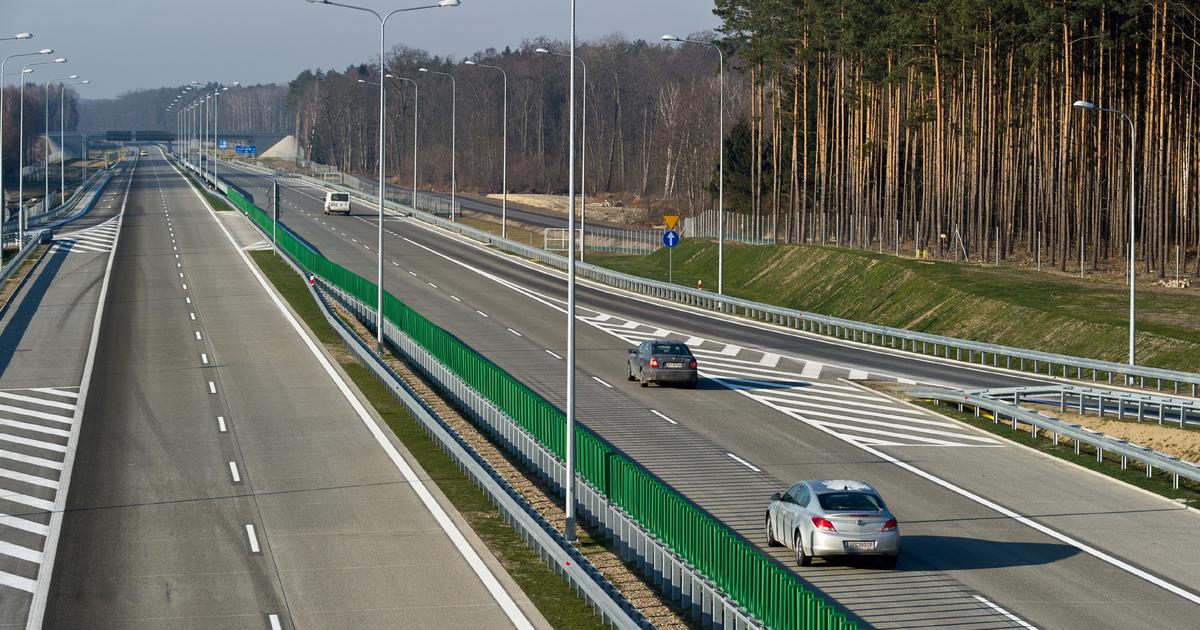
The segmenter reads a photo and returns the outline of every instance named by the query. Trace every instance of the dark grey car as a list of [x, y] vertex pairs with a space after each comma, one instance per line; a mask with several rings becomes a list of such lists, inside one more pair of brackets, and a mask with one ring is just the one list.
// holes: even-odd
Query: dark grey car
[[697, 361], [687, 345], [677, 341], [660, 339], [644, 341], [635, 349], [630, 349], [628, 356], [628, 381], [638, 380], [643, 388], [652, 383], [680, 383], [690, 387], [696, 387], [698, 380]]

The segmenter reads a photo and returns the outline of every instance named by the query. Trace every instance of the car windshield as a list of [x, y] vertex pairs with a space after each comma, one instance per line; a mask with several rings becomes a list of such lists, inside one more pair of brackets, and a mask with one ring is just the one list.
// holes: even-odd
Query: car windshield
[[330, 200], [340, 202], [348, 201], [349, 199], [348, 193], [333, 193]]
[[690, 355], [690, 352], [684, 343], [654, 343], [652, 351], [653, 354]]
[[818, 499], [821, 506], [825, 511], [859, 511], [868, 510], [876, 512], [882, 511], [882, 501], [876, 495], [860, 492], [833, 492], [818, 495]]

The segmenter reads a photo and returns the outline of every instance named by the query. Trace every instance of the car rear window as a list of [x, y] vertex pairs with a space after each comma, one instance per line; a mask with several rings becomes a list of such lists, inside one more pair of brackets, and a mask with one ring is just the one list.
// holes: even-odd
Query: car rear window
[[332, 201], [341, 202], [349, 201], [348, 193], [332, 193], [331, 198]]
[[879, 512], [883, 509], [881, 500], [873, 494], [858, 492], [833, 492], [818, 495], [818, 500], [822, 508], [827, 511], [856, 511], [867, 510]]
[[690, 355], [690, 352], [686, 345], [679, 343], [655, 343], [652, 350], [653, 354], [689, 355]]

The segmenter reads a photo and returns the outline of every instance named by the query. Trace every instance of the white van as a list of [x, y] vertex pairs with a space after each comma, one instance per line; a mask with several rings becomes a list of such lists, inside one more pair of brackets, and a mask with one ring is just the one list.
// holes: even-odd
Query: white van
[[342, 192], [327, 192], [325, 197], [324, 206], [324, 214], [328, 215], [332, 212], [339, 212], [348, 215], [351, 213], [350, 204], [350, 197], [348, 193]]

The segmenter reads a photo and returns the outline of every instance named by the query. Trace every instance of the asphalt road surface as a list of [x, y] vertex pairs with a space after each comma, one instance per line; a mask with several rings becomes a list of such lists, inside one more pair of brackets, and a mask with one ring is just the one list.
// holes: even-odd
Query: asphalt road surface
[[545, 621], [424, 477], [332, 362], [255, 275], [239, 249], [257, 238], [238, 214], [211, 214], [181, 176], [155, 153], [136, 168], [113, 263], [111, 281], [74, 460], [74, 472], [45, 609], [45, 627], [216, 628], [545, 627]]
[[[861, 620], [878, 627], [954, 626], [971, 627], [1191, 627], [1200, 608], [1200, 549], [1192, 543], [1199, 520], [1195, 511], [860, 387], [858, 380], [893, 380], [972, 387], [1033, 383], [1028, 376], [872, 349], [702, 313], [594, 287], [581, 287], [578, 297], [579, 416], [582, 421], [761, 548], [767, 496], [797, 480], [809, 478], [867, 479], [878, 487], [901, 522], [903, 557], [895, 571], [844, 561], [797, 568], [787, 551], [763, 548]], [[455, 334], [557, 404], [565, 403], [564, 281], [561, 275], [499, 254], [407, 218], [389, 215], [385, 222], [385, 288]], [[376, 210], [355, 201], [352, 216], [324, 216], [320, 189], [283, 179], [283, 222], [327, 256], [368, 278], [376, 278]], [[687, 341], [697, 352], [703, 378], [699, 389], [641, 388], [626, 380], [625, 353], [639, 339], [669, 337]], [[222, 173], [263, 200], [268, 181], [263, 175], [222, 167]]]

